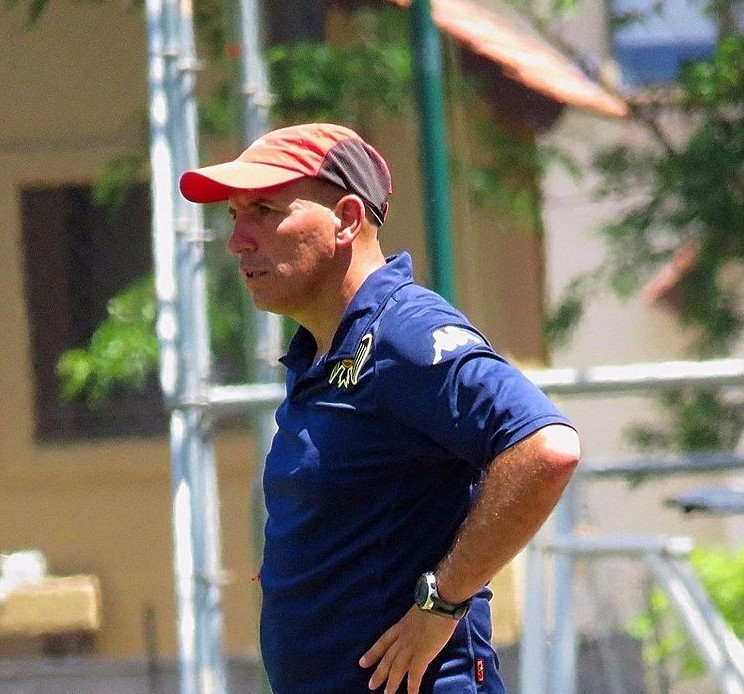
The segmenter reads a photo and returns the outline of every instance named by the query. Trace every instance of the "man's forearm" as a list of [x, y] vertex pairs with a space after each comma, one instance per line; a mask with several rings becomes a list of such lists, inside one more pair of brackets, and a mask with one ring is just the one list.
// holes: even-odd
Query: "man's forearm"
[[449, 552], [436, 569], [437, 584], [440, 597], [448, 602], [457, 603], [470, 598], [516, 555], [531, 539], [549, 515], [559, 499], [575, 468], [580, 454], [578, 437], [572, 428], [562, 425], [550, 425], [534, 433], [497, 456], [490, 465], [480, 486], [478, 498]]

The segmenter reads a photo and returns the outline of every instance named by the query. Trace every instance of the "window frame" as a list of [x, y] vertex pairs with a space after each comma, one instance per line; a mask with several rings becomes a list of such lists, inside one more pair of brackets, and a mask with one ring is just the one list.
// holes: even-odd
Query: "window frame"
[[135, 184], [129, 197], [118, 213], [94, 205], [91, 185], [76, 183], [25, 185], [18, 191], [24, 276], [34, 408], [34, 438], [39, 443], [48, 444], [133, 436], [161, 436], [167, 432], [167, 417], [156, 376], [149, 379], [143, 390], [118, 388], [103, 402], [91, 406], [83, 397], [67, 400], [61, 394], [61, 385], [56, 372], [57, 360], [66, 349], [86, 346], [96, 328], [106, 316], [106, 302], [134, 280], [152, 271], [150, 197], [148, 184]]

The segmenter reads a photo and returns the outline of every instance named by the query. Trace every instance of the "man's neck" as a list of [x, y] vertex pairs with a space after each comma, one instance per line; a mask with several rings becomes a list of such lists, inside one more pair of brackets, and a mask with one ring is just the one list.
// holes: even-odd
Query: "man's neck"
[[369, 276], [386, 264], [384, 256], [377, 245], [375, 252], [358, 254], [337, 285], [338, 289], [334, 292], [326, 291], [326, 297], [332, 297], [312, 316], [296, 317], [299, 323], [303, 325], [314, 337], [317, 347], [317, 356], [327, 353], [330, 349], [336, 331], [346, 308]]

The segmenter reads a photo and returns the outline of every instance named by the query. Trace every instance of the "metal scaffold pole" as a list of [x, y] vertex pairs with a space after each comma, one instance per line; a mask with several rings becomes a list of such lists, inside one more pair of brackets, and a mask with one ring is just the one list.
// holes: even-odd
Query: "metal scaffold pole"
[[210, 374], [210, 348], [206, 312], [206, 289], [203, 226], [199, 207], [186, 202], [178, 193], [179, 173], [197, 164], [197, 116], [193, 90], [195, 63], [191, 0], [146, 0], [148, 47], [148, 67], [155, 279], [158, 309], [157, 330], [160, 347], [160, 382], [170, 416], [174, 557], [180, 685], [180, 694], [225, 694], [226, 684], [222, 639], [220, 531], [216, 468], [207, 403]]
[[[226, 13], [232, 29], [237, 47], [237, 63], [233, 78], [236, 95], [236, 109], [241, 128], [241, 139], [244, 147], [269, 130], [269, 113], [270, 97], [267, 72], [261, 49], [260, 10], [259, 3], [253, 0], [227, 0], [232, 12]], [[258, 383], [266, 384], [278, 381], [278, 360], [281, 355], [281, 319], [278, 315], [256, 310], [251, 301], [246, 298], [246, 317], [250, 327], [249, 356], [253, 379]], [[259, 407], [257, 416], [258, 424], [256, 443], [258, 461], [263, 462], [269, 449], [275, 430], [273, 407]], [[260, 557], [265, 511], [261, 486], [261, 472], [259, 468], [254, 489], [255, 548]]]

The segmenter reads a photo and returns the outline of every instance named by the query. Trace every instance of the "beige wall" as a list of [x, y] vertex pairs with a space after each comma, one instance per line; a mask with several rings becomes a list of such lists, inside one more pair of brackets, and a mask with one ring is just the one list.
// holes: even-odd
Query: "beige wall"
[[[103, 628], [96, 645], [104, 655], [134, 655], [143, 653], [143, 610], [147, 604], [155, 608], [163, 654], [175, 654], [169, 456], [167, 439], [130, 439], [71, 445], [40, 445], [33, 440], [33, 395], [26, 307], [24, 301], [18, 191], [25, 185], [91, 182], [112, 157], [128, 150], [134, 140], [138, 121], [146, 117], [146, 56], [143, 18], [113, 5], [52, 3], [38, 27], [25, 31], [22, 2], [16, 9], [4, 11], [0, 27], [2, 90], [0, 97], [0, 252], [4, 264], [0, 279], [0, 407], [0, 552], [34, 548], [44, 551], [54, 574], [89, 572], [100, 576], [103, 596]], [[539, 357], [540, 249], [535, 236], [509, 236], [488, 216], [465, 207], [461, 191], [453, 203], [458, 214], [455, 241], [458, 274], [457, 285], [462, 305], [498, 346], [526, 359]], [[248, 503], [254, 463], [248, 433], [218, 436], [224, 566], [234, 577], [224, 591], [226, 651], [249, 654], [255, 650], [257, 592], [249, 577], [254, 573]], [[420, 278], [427, 279], [417, 172], [418, 158], [415, 122], [412, 117], [392, 128], [382, 127], [375, 133], [395, 172], [396, 190], [390, 224], [383, 232], [386, 250], [412, 249]]]
[[[175, 654], [175, 641], [169, 465], [167, 442], [131, 440], [113, 446], [109, 444], [60, 448], [18, 450], [14, 460], [14, 470], [4, 470], [0, 480], [3, 491], [0, 545], [4, 550], [38, 548], [44, 552], [55, 575], [90, 573], [100, 577], [102, 589], [102, 630], [95, 643], [101, 654], [134, 655], [143, 653], [143, 616], [146, 605], [155, 609], [160, 643], [164, 654]], [[248, 442], [237, 438], [218, 441], [223, 539], [223, 564], [233, 579], [224, 589], [226, 649], [233, 653], [252, 653], [255, 647], [255, 588], [250, 579], [255, 570], [250, 548], [250, 525], [247, 502], [251, 471]]]

